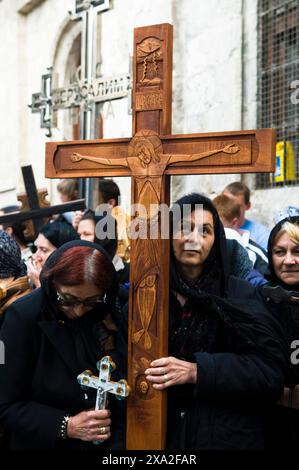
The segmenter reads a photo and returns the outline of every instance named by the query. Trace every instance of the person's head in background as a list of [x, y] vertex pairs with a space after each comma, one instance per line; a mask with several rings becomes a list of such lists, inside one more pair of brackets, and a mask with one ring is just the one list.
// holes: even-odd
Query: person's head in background
[[291, 288], [296, 290], [299, 289], [299, 216], [292, 217], [289, 217], [279, 222], [271, 231], [268, 243], [268, 252], [271, 281], [289, 289]]
[[58, 183], [57, 188], [58, 194], [59, 192], [61, 202], [63, 203], [71, 201], [78, 199], [78, 183], [77, 179], [64, 179]]
[[[0, 225], [0, 230], [3, 230], [17, 242], [21, 250], [26, 249], [27, 245], [25, 234], [25, 225], [20, 222], [5, 222]], [[20, 211], [20, 207], [16, 205], [12, 205], [10, 206], [6, 206], [0, 209], [0, 214], [2, 215]]]
[[244, 224], [245, 220], [245, 212], [250, 209], [251, 205], [250, 200], [250, 191], [247, 185], [241, 182], [234, 182], [224, 187], [223, 194], [224, 194], [235, 199], [235, 200], [240, 206], [240, 214], [239, 223], [238, 227], [240, 227]]
[[99, 191], [99, 195], [98, 204], [108, 204], [112, 208], [118, 206], [120, 202], [120, 191], [118, 185], [111, 179], [102, 179], [102, 177], [99, 181], [98, 189]]
[[117, 222], [115, 218], [109, 214], [105, 213], [104, 215], [100, 216], [95, 215], [94, 211], [90, 210], [86, 210], [79, 224], [78, 229], [78, 233], [82, 241], [83, 240], [93, 242], [98, 244], [103, 247], [110, 256], [112, 260], [116, 253], [117, 245]]
[[25, 228], [23, 224], [19, 222], [14, 222], [16, 223], [3, 223], [1, 227], [2, 227], [3, 230], [17, 242], [21, 250], [23, 250], [27, 248], [27, 242], [24, 234]]
[[95, 238], [95, 233], [96, 217], [94, 211], [90, 209], [87, 209], [84, 213], [79, 223], [78, 228], [78, 234], [81, 240], [89, 241], [90, 242], [94, 242]]
[[77, 233], [70, 224], [60, 221], [54, 221], [43, 226], [40, 231], [34, 243], [36, 251], [33, 257], [35, 262], [38, 264], [39, 268], [42, 268], [45, 262], [52, 252], [54, 251], [65, 243], [79, 238]]
[[240, 221], [241, 213], [240, 205], [235, 199], [224, 194], [221, 194], [216, 197], [212, 201], [217, 210], [218, 213], [224, 227], [227, 228], [231, 228], [237, 230], [240, 225]]

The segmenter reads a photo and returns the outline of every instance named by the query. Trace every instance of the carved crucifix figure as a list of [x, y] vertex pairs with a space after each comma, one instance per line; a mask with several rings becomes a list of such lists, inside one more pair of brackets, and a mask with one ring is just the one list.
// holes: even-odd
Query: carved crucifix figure
[[[132, 217], [145, 217], [148, 226], [154, 218], [160, 231], [160, 221], [149, 207], [170, 202], [170, 175], [261, 172], [274, 171], [274, 160], [275, 132], [271, 129], [187, 135], [171, 135], [172, 65], [172, 25], [164, 24], [135, 29], [134, 39], [133, 92], [133, 138], [47, 143], [46, 176], [56, 178], [91, 176], [132, 176], [132, 203], [145, 205], [146, 216], [136, 214]], [[138, 239], [132, 240], [131, 253], [129, 324], [129, 371], [128, 380], [133, 392], [128, 400], [127, 449], [163, 449], [165, 445], [166, 425], [166, 392], [156, 392], [145, 379], [144, 371], [153, 359], [167, 356], [168, 328], [169, 239]]]

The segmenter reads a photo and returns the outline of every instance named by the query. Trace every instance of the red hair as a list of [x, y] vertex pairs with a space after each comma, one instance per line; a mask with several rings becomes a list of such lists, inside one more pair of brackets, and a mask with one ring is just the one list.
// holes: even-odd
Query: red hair
[[56, 285], [76, 286], [81, 284], [90, 283], [96, 286], [100, 289], [108, 290], [112, 285], [115, 280], [115, 275], [112, 263], [105, 255], [98, 250], [88, 246], [75, 246], [64, 251], [52, 267], [43, 269], [42, 278], [48, 278]]

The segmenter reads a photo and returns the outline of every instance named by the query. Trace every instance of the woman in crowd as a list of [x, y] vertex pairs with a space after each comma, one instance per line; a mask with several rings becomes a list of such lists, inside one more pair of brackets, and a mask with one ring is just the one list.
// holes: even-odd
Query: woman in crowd
[[[156, 391], [168, 390], [168, 419], [167, 448], [174, 449], [259, 449], [264, 447], [263, 409], [277, 400], [282, 391], [287, 357], [279, 325], [256, 299], [253, 287], [246, 282], [230, 276], [226, 271], [226, 242], [223, 228], [216, 210], [209, 199], [199, 194], [191, 194], [176, 201], [183, 215], [184, 204], [191, 206], [191, 217], [173, 224], [172, 233], [169, 327], [169, 356], [155, 359], [145, 371], [148, 380]], [[182, 232], [187, 222], [191, 228], [188, 233]], [[122, 324], [122, 335], [126, 328]]]
[[65, 243], [79, 238], [77, 233], [71, 225], [63, 221], [55, 221], [47, 224], [42, 227], [34, 243], [36, 250], [31, 261], [28, 262], [28, 276], [35, 287], [40, 287], [40, 273], [47, 259], [54, 251]]
[[77, 381], [77, 375], [88, 369], [97, 375], [96, 362], [105, 355], [113, 353], [115, 328], [111, 315], [117, 287], [114, 268], [109, 257], [98, 245], [84, 241], [73, 241], [62, 246], [53, 253], [44, 266], [41, 277], [41, 287], [25, 298], [18, 301], [8, 310], [1, 330], [0, 339], [5, 345], [5, 363], [0, 370], [0, 421], [10, 435], [10, 448], [15, 449], [94, 449], [93, 441], [102, 441], [102, 448], [123, 448], [122, 418], [118, 417], [119, 409], [117, 400], [110, 398], [109, 409], [95, 410], [96, 390], [89, 388], [83, 391]]
[[0, 230], [0, 235], [0, 324], [1, 324], [3, 315], [9, 306], [17, 299], [27, 294], [31, 291], [26, 274], [26, 266], [21, 258], [21, 252], [17, 242], [4, 231]]
[[297, 450], [299, 443], [299, 216], [283, 218], [271, 231], [268, 244], [269, 267], [270, 271], [269, 284], [260, 290], [268, 308], [280, 322], [285, 333], [289, 350], [289, 366], [287, 372], [284, 390], [278, 405], [274, 408], [269, 421], [268, 447], [282, 450], [289, 449]]
[[78, 233], [81, 239], [94, 242], [103, 247], [110, 256], [116, 271], [119, 288], [118, 296], [120, 301], [121, 306], [125, 305], [128, 301], [129, 295], [129, 264], [123, 261], [117, 254], [117, 222], [115, 218], [109, 214], [106, 214], [102, 216], [97, 216], [93, 210], [87, 210], [83, 215], [78, 226]]
[[[78, 199], [79, 194], [78, 187], [78, 179], [71, 179], [67, 178], [69, 179], [64, 179], [59, 182], [57, 186], [57, 190], [59, 194], [60, 199], [62, 203], [70, 202]], [[75, 211], [70, 211], [64, 213], [59, 216], [56, 220], [65, 221], [71, 225], [75, 215]]]
[[[20, 247], [17, 242], [4, 231], [0, 230], [0, 327], [3, 321], [5, 313], [8, 308], [14, 301], [31, 292], [31, 291], [26, 273], [26, 266], [22, 260]], [[1, 425], [0, 426], [0, 449], [5, 448], [6, 444], [5, 434]]]

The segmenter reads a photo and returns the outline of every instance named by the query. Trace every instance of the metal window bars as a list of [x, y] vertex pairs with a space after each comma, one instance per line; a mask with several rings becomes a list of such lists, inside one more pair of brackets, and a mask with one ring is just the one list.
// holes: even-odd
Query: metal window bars
[[299, 4], [298, 0], [260, 0], [258, 6], [258, 127], [274, 127], [277, 131], [276, 160], [276, 170], [274, 174], [256, 174], [256, 188], [266, 188], [278, 186], [295, 185], [299, 183]]

